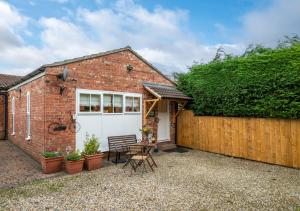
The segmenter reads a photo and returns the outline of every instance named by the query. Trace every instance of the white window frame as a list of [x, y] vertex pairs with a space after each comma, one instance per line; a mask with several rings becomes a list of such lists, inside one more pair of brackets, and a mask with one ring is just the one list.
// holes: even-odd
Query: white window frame
[[[113, 111], [112, 113], [108, 113], [104, 112], [104, 102], [102, 107], [103, 111], [104, 116], [105, 115], [109, 114], [107, 115], [116, 114], [114, 115], [124, 114], [124, 94], [120, 93], [111, 92], [107, 93], [109, 92], [106, 92], [102, 93], [102, 95], [104, 100], [104, 95], [112, 95], [112, 111]], [[117, 112], [119, 113], [114, 112], [114, 103], [115, 97], [113, 96], [117, 95], [122, 96], [122, 112]]]
[[[80, 92], [78, 95], [78, 99], [79, 99], [78, 101], [77, 112], [83, 114], [98, 114], [102, 113], [102, 108], [103, 100], [101, 94], [97, 93], [85, 92]], [[89, 95], [89, 101], [90, 111], [80, 111], [80, 96], [81, 94], [85, 94]], [[99, 95], [100, 99], [100, 111], [91, 111], [91, 95]]]
[[[125, 95], [124, 96], [124, 113], [127, 114], [140, 114], [142, 110], [142, 97], [140, 95], [132, 94], [127, 94]], [[134, 104], [134, 98], [139, 98], [140, 104], [140, 109], [139, 109], [140, 111], [139, 112], [131, 111], [126, 111], [126, 97], [132, 97], [133, 99], [133, 106]]]
[[27, 92], [26, 97], [26, 140], [30, 140], [31, 138], [31, 117], [30, 106], [31, 108], [30, 103], [31, 105], [30, 100], [30, 92]]
[[[142, 94], [138, 93], [118, 92], [114, 91], [98, 90], [76, 89], [76, 93], [77, 91], [76, 110], [78, 115], [97, 115], [95, 114], [102, 115], [113, 115], [132, 114], [141, 114], [142, 112], [142, 103], [143, 98]], [[101, 101], [100, 112], [81, 112], [80, 109], [80, 94], [97, 94], [101, 96]], [[104, 113], [104, 94], [121, 95], [122, 95], [122, 104], [123, 106], [122, 113]], [[126, 107], [125, 100], [126, 102], [126, 97], [139, 97], [140, 101], [140, 111], [138, 112], [126, 112]], [[114, 103], [114, 96], [113, 98], [113, 105]]]
[[15, 97], [12, 97], [11, 103], [11, 107], [12, 119], [12, 134], [10, 135], [15, 135]]
[[[77, 114], [85, 114], [89, 115], [102, 114], [103, 108], [103, 98], [102, 94], [98, 91], [94, 90], [78, 90], [77, 93], [77, 100], [78, 98], [76, 108]], [[100, 111], [96, 112], [88, 111], [90, 112], [83, 111], [85, 112], [80, 111], [80, 94], [89, 94], [90, 96], [93, 95], [100, 95]], [[91, 96], [90, 98], [90, 107], [91, 105]]]

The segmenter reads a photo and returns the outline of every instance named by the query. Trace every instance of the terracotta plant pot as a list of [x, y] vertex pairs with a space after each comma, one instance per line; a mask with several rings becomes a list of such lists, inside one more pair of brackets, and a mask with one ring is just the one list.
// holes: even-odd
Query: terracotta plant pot
[[43, 173], [48, 174], [55, 173], [60, 171], [62, 166], [63, 158], [62, 156], [58, 157], [50, 158], [45, 158], [43, 155], [41, 158], [41, 162]]
[[89, 171], [101, 168], [102, 164], [103, 153], [97, 153], [99, 154], [91, 155], [84, 155], [85, 161], [85, 168]]
[[78, 173], [82, 171], [83, 169], [84, 159], [81, 159], [77, 161], [73, 161], [65, 160], [65, 169], [67, 173], [72, 174]]

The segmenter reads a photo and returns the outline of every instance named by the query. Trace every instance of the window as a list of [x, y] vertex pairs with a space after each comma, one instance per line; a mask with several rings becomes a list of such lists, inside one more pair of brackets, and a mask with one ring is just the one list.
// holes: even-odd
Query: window
[[90, 98], [89, 100], [90, 95], [88, 94], [80, 94], [80, 112], [89, 112], [90, 110]]
[[133, 97], [128, 97], [127, 95], [126, 100], [126, 112], [132, 112], [133, 110]]
[[91, 112], [100, 112], [101, 96], [99, 95], [91, 94]]
[[30, 121], [31, 116], [30, 111], [30, 92], [27, 92], [26, 105], [26, 136], [27, 138], [25, 139], [29, 140], [31, 138]]
[[12, 135], [15, 135], [15, 99], [13, 96], [12, 99], [11, 104], [12, 108], [11, 106], [12, 120]]
[[123, 96], [121, 95], [116, 95], [112, 96], [114, 97], [113, 99], [114, 113], [122, 113], [123, 111]]
[[123, 95], [109, 94], [104, 94], [103, 97], [104, 113], [122, 113], [123, 111]]
[[82, 112], [100, 112], [101, 100], [101, 95], [95, 94], [80, 94], [80, 98], [79, 111]]
[[140, 97], [136, 97], [126, 96], [126, 112], [140, 112]]
[[91, 90], [80, 90], [77, 94], [78, 99], [77, 103], [78, 109], [77, 107], [77, 112], [83, 114], [95, 113], [99, 114], [101, 112], [108, 114], [121, 114], [125, 112], [128, 113], [141, 113], [141, 95], [136, 94], [134, 93], [130, 93], [124, 94], [120, 92]]
[[103, 102], [104, 100], [103, 105], [104, 107], [103, 112], [106, 113], [113, 113], [113, 95], [111, 94], [104, 94], [103, 97]]
[[134, 112], [140, 112], [140, 98], [138, 97], [134, 97], [134, 102], [133, 106]]

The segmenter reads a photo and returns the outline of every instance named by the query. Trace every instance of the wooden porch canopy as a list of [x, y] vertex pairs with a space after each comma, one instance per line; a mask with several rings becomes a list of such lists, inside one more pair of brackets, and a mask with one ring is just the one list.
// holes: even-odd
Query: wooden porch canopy
[[[146, 119], [149, 114], [160, 100], [170, 100], [175, 101], [181, 104], [182, 104], [175, 116], [175, 118], [184, 107], [191, 98], [187, 96], [173, 86], [169, 86], [165, 85], [150, 83], [144, 83], [143, 85], [145, 89], [155, 97], [156, 98], [152, 99], [144, 100], [144, 120], [146, 120]], [[147, 105], [151, 102], [151, 106], [147, 110]]]

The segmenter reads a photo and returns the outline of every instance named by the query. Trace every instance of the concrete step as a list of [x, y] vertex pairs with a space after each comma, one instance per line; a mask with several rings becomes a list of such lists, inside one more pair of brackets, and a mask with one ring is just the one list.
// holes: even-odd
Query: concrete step
[[158, 148], [161, 150], [167, 150], [176, 148], [176, 145], [172, 142], [161, 142], [163, 143], [158, 143]]

